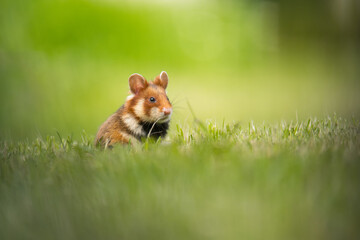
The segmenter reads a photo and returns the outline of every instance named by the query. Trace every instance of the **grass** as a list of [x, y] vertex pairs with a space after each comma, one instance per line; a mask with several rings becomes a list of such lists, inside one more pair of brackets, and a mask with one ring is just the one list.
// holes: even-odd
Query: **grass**
[[251, 122], [247, 124], [205, 122], [196, 121], [191, 125], [174, 125], [168, 140], [155, 142], [148, 141], [138, 147], [119, 146], [110, 151], [103, 151], [93, 147], [93, 138], [83, 132], [80, 139], [64, 138], [61, 134], [24, 142], [2, 141], [0, 147], [0, 239], [243, 239], [359, 239], [360, 203], [360, 156], [359, 121], [355, 119], [344, 119], [335, 115], [322, 119], [310, 118], [306, 121], [285, 122], [257, 125]]

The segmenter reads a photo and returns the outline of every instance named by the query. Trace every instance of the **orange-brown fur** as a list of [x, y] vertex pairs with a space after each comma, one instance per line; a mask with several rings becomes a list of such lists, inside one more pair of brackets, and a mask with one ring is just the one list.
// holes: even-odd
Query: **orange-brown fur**
[[[95, 144], [105, 147], [110, 147], [117, 143], [121, 143], [126, 144], [130, 142], [134, 142], [146, 137], [149, 135], [153, 137], [161, 137], [165, 136], [168, 128], [172, 110], [172, 106], [167, 97], [165, 92], [168, 82], [168, 77], [166, 72], [162, 72], [153, 82], [146, 81], [141, 75], [135, 74], [131, 75], [129, 79], [129, 85], [133, 96], [127, 100], [123, 106], [122, 106], [101, 125], [96, 136]], [[152, 102], [150, 99], [151, 97], [155, 98], [156, 102]]]

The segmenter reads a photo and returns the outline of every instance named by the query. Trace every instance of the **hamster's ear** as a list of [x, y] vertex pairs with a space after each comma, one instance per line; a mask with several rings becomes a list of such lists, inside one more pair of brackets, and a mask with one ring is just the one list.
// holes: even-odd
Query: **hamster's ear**
[[155, 84], [162, 87], [162, 88], [166, 89], [168, 84], [168, 76], [166, 72], [164, 71], [162, 71], [159, 76], [156, 77], [154, 81], [154, 85]]
[[135, 73], [129, 77], [129, 83], [130, 89], [133, 94], [137, 94], [138, 93], [142, 90], [145, 89], [148, 85], [147, 81], [145, 79], [142, 75]]

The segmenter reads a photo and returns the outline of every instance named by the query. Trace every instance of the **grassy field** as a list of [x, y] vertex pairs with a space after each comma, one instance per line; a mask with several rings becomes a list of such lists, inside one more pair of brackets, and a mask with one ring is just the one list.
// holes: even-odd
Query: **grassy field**
[[[358, 224], [360, 220], [360, 151], [359, 131], [360, 109], [360, 10], [355, 0], [333, 1], [203, 0], [130, 0], [0, 0], [0, 239], [262, 239], [360, 239]], [[162, 71], [167, 71], [169, 78], [168, 95], [174, 107], [169, 137], [160, 142], [148, 141], [136, 147], [118, 146], [109, 152], [92, 147], [93, 139], [100, 124], [124, 103], [129, 91], [128, 78], [133, 73], [140, 73], [150, 81]], [[193, 111], [200, 120], [193, 120]]]
[[148, 141], [139, 147], [119, 146], [110, 151], [103, 151], [92, 147], [93, 138], [84, 132], [79, 140], [70, 137], [52, 136], [26, 142], [2, 141], [0, 148], [0, 239], [190, 239], [359, 239], [360, 203], [360, 158], [359, 119], [342, 119], [336, 115], [320, 119], [312, 118], [302, 121], [255, 124], [251, 122], [247, 124], [196, 121], [189, 125], [174, 124], [168, 139], [156, 143]]

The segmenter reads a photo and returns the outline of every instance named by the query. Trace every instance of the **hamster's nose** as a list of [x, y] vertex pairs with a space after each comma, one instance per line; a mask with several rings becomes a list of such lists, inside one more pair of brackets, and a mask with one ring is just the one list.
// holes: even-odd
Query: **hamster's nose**
[[163, 108], [163, 111], [164, 115], [170, 115], [172, 113], [172, 109], [170, 108]]

